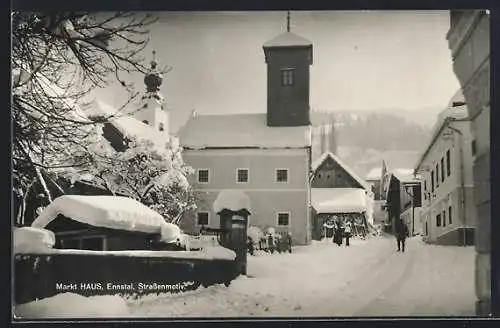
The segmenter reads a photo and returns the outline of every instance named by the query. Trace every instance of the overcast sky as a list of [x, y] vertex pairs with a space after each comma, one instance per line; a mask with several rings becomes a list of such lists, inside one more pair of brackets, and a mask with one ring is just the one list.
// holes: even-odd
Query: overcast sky
[[[340, 110], [376, 110], [386, 108], [418, 110], [424, 108], [436, 108], [436, 112], [446, 106], [451, 96], [460, 88], [452, 69], [452, 61], [446, 38], [449, 25], [448, 11], [343, 11], [299, 12], [291, 11], [291, 28], [293, 32], [313, 42], [314, 61], [311, 70], [311, 108], [333, 111]], [[172, 113], [172, 128], [175, 132], [194, 108], [201, 113], [266, 112], [266, 68], [262, 46], [266, 42], [286, 30], [286, 11], [271, 12], [210, 12], [196, 13], [170, 12], [158, 13], [160, 19], [151, 29], [150, 42], [145, 55], [155, 48], [160, 64], [173, 66], [173, 70], [166, 76], [161, 90]], [[115, 86], [97, 92], [97, 98], [116, 106], [122, 103], [124, 95]], [[130, 78], [142, 87], [141, 75]]]

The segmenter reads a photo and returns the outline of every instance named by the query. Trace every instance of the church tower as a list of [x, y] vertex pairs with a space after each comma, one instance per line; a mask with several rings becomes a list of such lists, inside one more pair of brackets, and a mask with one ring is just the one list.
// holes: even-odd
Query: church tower
[[309, 115], [310, 107], [309, 103], [310, 83], [310, 65], [312, 65], [313, 59], [312, 43], [308, 40], [295, 34], [290, 31], [290, 12], [287, 13], [287, 31], [267, 42], [263, 46], [267, 68], [267, 126], [303, 126], [311, 124]]
[[146, 92], [141, 98], [141, 102], [142, 106], [135, 112], [134, 117], [146, 124], [163, 133], [167, 136], [169, 135], [169, 113], [164, 103], [165, 103], [164, 99], [160, 92], [160, 88], [163, 78], [161, 71], [157, 69], [158, 64], [155, 59], [155, 51], [153, 51], [153, 59], [151, 62], [151, 67], [149, 72], [145, 75], [144, 80], [146, 87]]

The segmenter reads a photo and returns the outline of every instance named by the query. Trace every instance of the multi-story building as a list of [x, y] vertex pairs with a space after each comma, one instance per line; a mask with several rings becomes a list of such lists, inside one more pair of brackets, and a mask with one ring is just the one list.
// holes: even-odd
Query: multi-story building
[[430, 243], [461, 245], [473, 244], [473, 232], [476, 225], [475, 212], [472, 194], [473, 188], [472, 165], [472, 136], [466, 106], [462, 95], [459, 91], [452, 99], [448, 107], [439, 114], [429, 143], [416, 165], [415, 170], [421, 177], [423, 182], [422, 195], [423, 201], [421, 214], [423, 219], [424, 240]]
[[[476, 294], [477, 298], [476, 311], [478, 315], [487, 315], [492, 312], [496, 314], [499, 309], [492, 308], [492, 295], [500, 295], [499, 284], [494, 284], [495, 290], [491, 290], [491, 195], [490, 152], [490, 19], [488, 10], [450, 10], [450, 28], [447, 37], [453, 60], [453, 69], [461, 85], [466, 100], [474, 143], [473, 161], [474, 201], [473, 207], [477, 214], [477, 224], [475, 241], [476, 255]], [[493, 279], [499, 281], [498, 276]]]
[[310, 240], [310, 191], [309, 176], [311, 164], [311, 130], [309, 116], [309, 67], [312, 63], [312, 42], [288, 31], [268, 42], [263, 46], [267, 68], [267, 113], [247, 114], [201, 115], [194, 113], [179, 133], [179, 139], [184, 150], [183, 155], [184, 161], [196, 170], [195, 180], [191, 182], [197, 198], [197, 209], [181, 221], [181, 228], [187, 232], [197, 231], [202, 226], [219, 227], [219, 218], [212, 207], [220, 191], [237, 189], [244, 192], [250, 200], [251, 207], [249, 225], [265, 229], [273, 226], [277, 232], [286, 230], [292, 234], [293, 244], [307, 244]]

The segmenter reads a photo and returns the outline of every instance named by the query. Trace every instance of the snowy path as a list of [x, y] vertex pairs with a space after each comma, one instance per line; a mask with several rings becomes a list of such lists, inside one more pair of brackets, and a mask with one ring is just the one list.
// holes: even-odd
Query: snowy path
[[292, 254], [269, 254], [258, 256], [249, 256], [248, 277], [241, 277], [232, 283], [230, 287], [215, 286], [175, 295], [147, 296], [139, 300], [128, 300], [132, 316], [147, 317], [228, 317], [319, 316], [351, 316], [474, 315], [474, 249], [470, 247], [448, 247], [427, 245], [416, 238], [409, 239], [407, 253], [395, 252], [395, 241], [391, 238], [373, 238], [366, 241], [354, 240], [351, 247], [339, 247], [331, 243], [317, 243], [304, 247], [297, 247]]

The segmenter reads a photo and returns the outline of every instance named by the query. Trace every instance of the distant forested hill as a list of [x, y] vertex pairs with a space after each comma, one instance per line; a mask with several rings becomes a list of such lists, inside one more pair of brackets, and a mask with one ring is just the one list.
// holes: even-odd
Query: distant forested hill
[[[312, 125], [334, 124], [334, 135], [337, 147], [336, 152], [354, 171], [363, 177], [371, 168], [380, 166], [382, 159], [386, 160], [389, 166], [411, 168], [415, 163], [421, 153], [426, 146], [431, 132], [431, 125], [424, 125], [406, 117], [401, 113], [393, 113], [381, 111], [358, 111], [326, 112], [312, 111], [311, 116]], [[318, 154], [313, 154], [314, 159]], [[425, 118], [430, 121], [430, 118]]]

